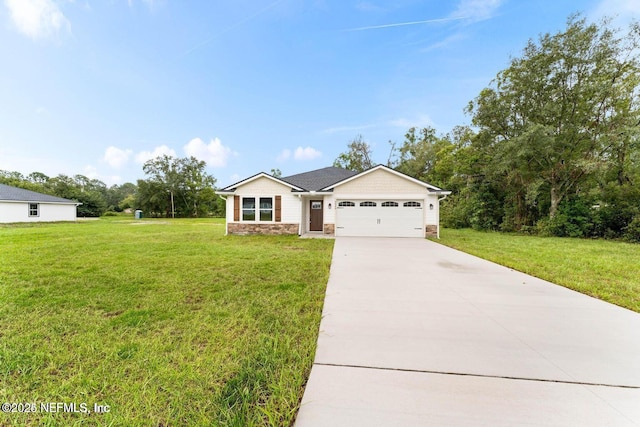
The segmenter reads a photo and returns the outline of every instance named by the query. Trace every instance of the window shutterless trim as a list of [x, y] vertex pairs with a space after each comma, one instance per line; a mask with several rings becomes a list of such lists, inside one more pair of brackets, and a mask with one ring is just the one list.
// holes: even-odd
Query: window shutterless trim
[[31, 217], [39, 217], [39, 204], [37, 203], [28, 203], [28, 216]]

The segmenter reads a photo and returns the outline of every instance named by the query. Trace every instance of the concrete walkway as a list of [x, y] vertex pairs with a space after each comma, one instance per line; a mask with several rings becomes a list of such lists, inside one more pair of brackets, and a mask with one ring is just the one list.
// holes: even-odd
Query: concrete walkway
[[426, 240], [385, 238], [336, 238], [315, 360], [295, 426], [640, 426], [640, 314], [635, 313]]

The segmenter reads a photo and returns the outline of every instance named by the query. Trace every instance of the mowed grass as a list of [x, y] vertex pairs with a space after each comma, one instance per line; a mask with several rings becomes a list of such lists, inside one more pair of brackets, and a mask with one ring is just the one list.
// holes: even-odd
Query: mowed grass
[[583, 293], [640, 313], [640, 245], [614, 241], [543, 237], [499, 233], [495, 232], [480, 232], [468, 229], [443, 229], [440, 243]]
[[312, 364], [333, 245], [331, 240], [300, 239], [295, 236], [224, 236], [224, 223], [220, 220], [126, 220], [118, 217], [80, 223], [0, 226], [0, 402], [59, 402], [110, 406], [109, 413], [44, 413], [39, 408], [36, 414], [0, 413], [0, 425], [86, 426], [241, 426], [264, 425], [287, 426], [292, 423]]

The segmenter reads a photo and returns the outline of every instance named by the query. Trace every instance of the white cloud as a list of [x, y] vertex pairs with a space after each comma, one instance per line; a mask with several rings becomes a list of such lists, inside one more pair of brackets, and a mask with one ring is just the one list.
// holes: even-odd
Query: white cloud
[[167, 155], [172, 157], [176, 157], [176, 151], [165, 145], [161, 145], [156, 147], [155, 147], [153, 151], [141, 151], [135, 156], [135, 160], [140, 164], [144, 163], [149, 160], [154, 159], [158, 157], [163, 155]]
[[294, 153], [294, 160], [311, 160], [321, 156], [322, 154], [321, 152], [309, 146], [305, 147], [305, 148], [301, 147], [297, 147]]
[[219, 138], [212, 139], [208, 145], [201, 138], [193, 138], [188, 144], [184, 146], [184, 150], [187, 155], [195, 157], [206, 162], [209, 166], [216, 167], [222, 167], [226, 166], [228, 159], [232, 156], [237, 155], [237, 153], [233, 152], [230, 148], [223, 145]]
[[359, 1], [355, 6], [356, 9], [363, 12], [384, 12], [385, 10], [384, 8], [369, 1]]
[[113, 168], [119, 168], [123, 166], [128, 160], [130, 156], [133, 152], [129, 149], [123, 150], [114, 146], [109, 146], [105, 151], [103, 158], [103, 160]]
[[598, 20], [606, 16], [614, 18], [615, 24], [622, 25], [634, 18], [636, 19], [640, 18], [640, 2], [637, 0], [602, 0], [599, 4], [598, 3], [589, 15], [594, 20]]
[[98, 177], [98, 173], [96, 168], [92, 165], [88, 165], [83, 168], [83, 175], [91, 179], [95, 179]]
[[291, 150], [287, 149], [283, 149], [276, 159], [279, 162], [283, 162], [287, 160], [291, 157]]
[[[141, 0], [141, 3], [144, 3], [149, 9], [153, 10], [156, 6], [158, 2], [158, 0]], [[128, 0], [128, 4], [130, 8], [134, 6], [134, 0]]]
[[376, 124], [368, 124], [364, 125], [344, 126], [339, 126], [325, 129], [320, 132], [326, 134], [331, 134], [335, 133], [348, 132], [359, 131], [376, 127]]
[[461, 0], [456, 9], [448, 18], [464, 19], [471, 22], [476, 22], [492, 18], [497, 10], [503, 2], [505, 0]]
[[283, 149], [280, 153], [276, 158], [277, 161], [281, 163], [286, 161], [293, 157], [294, 160], [301, 161], [312, 160], [321, 156], [323, 156], [321, 152], [309, 146], [305, 147], [300, 146], [293, 150], [287, 149]]
[[433, 120], [426, 114], [420, 114], [415, 117], [409, 118], [404, 117], [391, 120], [387, 123], [391, 126], [398, 127], [406, 129], [413, 127], [419, 128], [430, 127], [428, 126], [435, 127]]
[[433, 50], [445, 48], [455, 43], [468, 38], [468, 35], [462, 32], [458, 32], [449, 36], [438, 42], [432, 44], [424, 48], [420, 49], [420, 52], [428, 52]]
[[119, 184], [123, 182], [122, 178], [117, 175], [101, 175], [95, 167], [91, 165], [88, 165], [83, 168], [82, 174], [88, 178], [93, 179], [97, 179], [103, 182], [108, 186], [111, 186], [115, 184]]
[[9, 9], [12, 19], [18, 30], [22, 33], [35, 40], [48, 37], [64, 30], [69, 32], [71, 28], [70, 22], [59, 9], [56, 3], [51, 0], [5, 0], [5, 6]]
[[384, 29], [388, 28], [419, 25], [448, 22], [451, 21], [467, 19], [467, 16], [452, 16], [448, 17], [416, 21], [411, 21], [399, 22], [377, 25], [352, 28], [342, 30], [346, 32], [365, 31], [379, 29]]

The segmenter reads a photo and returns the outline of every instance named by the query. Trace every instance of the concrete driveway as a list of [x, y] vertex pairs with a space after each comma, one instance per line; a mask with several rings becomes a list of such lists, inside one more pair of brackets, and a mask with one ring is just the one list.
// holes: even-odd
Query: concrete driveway
[[615, 306], [426, 240], [385, 238], [336, 238], [315, 360], [295, 426], [599, 426], [640, 426], [640, 314]]

